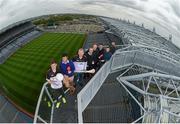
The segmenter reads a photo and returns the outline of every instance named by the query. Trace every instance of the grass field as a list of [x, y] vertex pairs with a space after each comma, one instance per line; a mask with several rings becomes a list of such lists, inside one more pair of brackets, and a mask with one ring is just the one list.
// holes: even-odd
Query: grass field
[[69, 53], [70, 57], [74, 56], [79, 48], [82, 47], [83, 44], [85, 40], [85, 35], [83, 34], [73, 34], [53, 33], [46, 33], [31, 42], [20, 49], [7, 60], [4, 64], [0, 65], [0, 82], [5, 92], [15, 103], [28, 111], [32, 113], [34, 113], [39, 94], [42, 86], [45, 81], [45, 75], [49, 67], [50, 60], [53, 58], [60, 63], [61, 55], [65, 51]]

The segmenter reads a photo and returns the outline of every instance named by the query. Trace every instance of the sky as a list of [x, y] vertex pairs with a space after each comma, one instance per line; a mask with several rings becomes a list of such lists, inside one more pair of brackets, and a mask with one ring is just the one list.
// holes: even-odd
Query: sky
[[73, 13], [90, 14], [99, 15], [130, 20], [130, 22], [135, 22], [140, 25], [144, 23], [145, 27], [152, 30], [154, 26], [156, 28], [156, 32], [165, 37], [168, 37], [171, 33], [173, 37], [173, 43], [179, 47], [180, 47], [180, 0], [0, 0], [0, 30], [7, 26], [11, 24], [25, 19], [42, 15], [60, 13]]

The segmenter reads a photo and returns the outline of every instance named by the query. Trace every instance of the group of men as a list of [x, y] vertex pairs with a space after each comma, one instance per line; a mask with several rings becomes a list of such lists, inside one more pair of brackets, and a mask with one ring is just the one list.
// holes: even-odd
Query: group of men
[[[64, 86], [64, 87], [70, 90], [70, 94], [74, 94], [77, 85], [83, 86], [83, 79], [86, 78], [90, 78], [95, 74], [84, 73], [76, 71], [76, 69], [74, 63], [75, 62], [82, 62], [87, 63], [86, 71], [87, 70], [92, 70], [92, 69], [96, 71], [107, 61], [110, 60], [110, 59], [112, 55], [115, 51], [116, 49], [115, 42], [112, 42], [110, 46], [103, 46], [103, 44], [94, 44], [86, 51], [82, 48], [79, 49], [77, 54], [71, 61], [68, 57], [67, 53], [62, 54], [62, 59], [59, 65], [59, 69], [57, 68], [57, 64], [55, 60], [52, 60], [50, 66], [50, 68], [47, 73], [46, 78], [47, 81], [50, 85], [50, 87], [48, 88], [51, 94], [54, 101], [56, 101], [56, 108], [59, 108], [62, 99], [63, 104], [64, 103], [66, 103], [65, 94], [64, 96], [63, 84]], [[49, 101], [48, 104], [49, 108], [51, 105], [51, 104]], [[61, 95], [61, 99], [60, 97]]]

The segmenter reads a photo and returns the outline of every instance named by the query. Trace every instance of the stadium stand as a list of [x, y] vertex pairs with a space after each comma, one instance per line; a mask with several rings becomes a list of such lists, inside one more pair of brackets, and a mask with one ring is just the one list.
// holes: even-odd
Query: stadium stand
[[[164, 49], [177, 53], [179, 52], [179, 48], [173, 44], [163, 37], [143, 27], [136, 25], [123, 21], [116, 20], [107, 18], [105, 19], [104, 19], [109, 26], [109, 27], [113, 27], [116, 31], [114, 32], [120, 32], [122, 35], [122, 33], [126, 35], [127, 36], [123, 36], [130, 39], [128, 40], [132, 43], [130, 44], [138, 45], [142, 45], [156, 47], [158, 46], [159, 48]], [[108, 22], [110, 23], [107, 23]]]
[[119, 45], [123, 45], [121, 38], [118, 37], [111, 32], [105, 31], [106, 32], [94, 33], [89, 33], [86, 40], [84, 45], [83, 48], [86, 49], [87, 49], [95, 43], [98, 44], [104, 44], [102, 45], [106, 46], [111, 44], [111, 42], [115, 42], [117, 46]]
[[106, 36], [110, 42], [115, 42], [116, 45], [123, 45], [123, 43], [122, 39], [114, 34], [114, 33], [107, 30], [108, 31], [105, 31]]
[[0, 64], [1, 64], [7, 60], [9, 56], [10, 56], [16, 51], [24, 45], [33, 39], [41, 35], [42, 33], [40, 30], [36, 29], [36, 28], [31, 22], [26, 22], [21, 24], [14, 26], [16, 27], [11, 27], [11, 28], [4, 31], [0, 34]]
[[69, 25], [65, 24], [67, 25], [62, 25], [58, 26], [54, 27], [56, 26], [47, 27], [43, 28], [41, 27], [42, 30], [49, 32], [62, 32], [71, 33], [69, 32], [74, 33], [78, 33], [76, 32], [81, 33], [85, 33], [94, 32], [98, 32], [104, 30], [102, 26], [90, 24], [73, 24]]
[[30, 30], [34, 28], [34, 24], [33, 26], [31, 22], [25, 22], [25, 23], [18, 25], [7, 30], [3, 32], [1, 32], [0, 37], [0, 48], [1, 48], [7, 44], [13, 40], [11, 39], [15, 39], [14, 38], [19, 36], [23, 34], [21, 33], [25, 33]]
[[88, 36], [84, 45], [84, 49], [88, 49], [89, 47], [93, 45], [93, 43], [98, 43], [96, 44], [102, 43], [100, 44], [108, 45], [109, 44], [109, 40], [106, 35], [105, 33], [92, 33], [88, 34]]

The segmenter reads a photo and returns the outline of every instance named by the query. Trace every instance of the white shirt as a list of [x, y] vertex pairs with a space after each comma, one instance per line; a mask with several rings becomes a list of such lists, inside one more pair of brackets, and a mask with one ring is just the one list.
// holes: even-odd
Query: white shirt
[[51, 88], [55, 89], [59, 89], [62, 88], [63, 84], [62, 85], [62, 81], [57, 80], [57, 78], [55, 77], [51, 77], [50, 79], [52, 83], [51, 84]]

